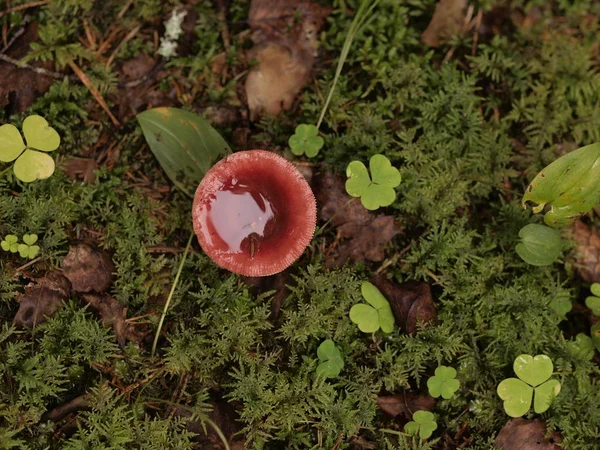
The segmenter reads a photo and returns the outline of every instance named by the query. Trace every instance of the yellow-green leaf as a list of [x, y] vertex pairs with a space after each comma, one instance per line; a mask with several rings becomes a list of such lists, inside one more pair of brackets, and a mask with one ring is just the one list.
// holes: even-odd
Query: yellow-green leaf
[[14, 165], [14, 172], [17, 178], [24, 182], [31, 182], [40, 179], [44, 179], [50, 177], [53, 173], [55, 169], [55, 163], [51, 156], [40, 152], [28, 149], [18, 158]]
[[26, 118], [23, 123], [23, 130], [28, 148], [44, 151], [54, 151], [60, 146], [60, 136], [54, 128], [50, 127], [47, 121], [42, 117], [38, 115], [33, 115]]
[[0, 161], [5, 162], [9, 162], [15, 160], [26, 148], [20, 133], [18, 129], [13, 125], [9, 124], [0, 126]]

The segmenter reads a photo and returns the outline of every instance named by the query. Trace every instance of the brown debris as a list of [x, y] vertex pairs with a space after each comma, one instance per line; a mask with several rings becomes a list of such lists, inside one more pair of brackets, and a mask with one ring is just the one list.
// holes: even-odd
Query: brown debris
[[124, 306], [108, 294], [84, 294], [80, 297], [95, 310], [97, 311], [104, 324], [112, 327], [115, 334], [120, 345], [123, 346], [128, 338], [128, 327], [125, 320], [126, 312]]
[[55, 422], [59, 421], [66, 416], [70, 414], [81, 410], [88, 409], [91, 397], [92, 397], [90, 393], [86, 393], [75, 398], [51, 410], [46, 412], [42, 417], [42, 421], [45, 422], [49, 420]]
[[424, 43], [433, 47], [437, 47], [453, 35], [459, 33], [464, 24], [465, 18], [465, 13], [467, 6], [467, 0], [440, 0], [437, 4], [431, 20], [427, 28], [423, 33], [421, 38]]
[[137, 80], [147, 75], [154, 67], [156, 63], [154, 59], [150, 56], [146, 54], [141, 54], [123, 63], [121, 71], [124, 76], [125, 80]]
[[529, 420], [521, 418], [509, 420], [500, 431], [494, 443], [495, 447], [504, 450], [559, 450], [563, 448], [555, 443], [561, 440], [559, 435], [554, 433], [547, 439], [545, 438], [546, 432], [545, 422], [541, 419]]
[[327, 173], [319, 177], [316, 195], [319, 202], [322, 206], [320, 212], [320, 218], [324, 220], [331, 220], [331, 224], [338, 229], [339, 237], [347, 240], [338, 247], [335, 257], [328, 256], [327, 266], [341, 266], [349, 259], [362, 262], [366, 260], [373, 261], [382, 261], [385, 257], [384, 249], [393, 237], [400, 233], [402, 229], [396, 222], [393, 216], [378, 215], [367, 210], [363, 207], [358, 199], [353, 200], [346, 192], [343, 179]]
[[405, 333], [414, 334], [417, 330], [418, 323], [427, 323], [433, 320], [436, 316], [436, 309], [432, 297], [430, 288], [428, 284], [423, 282], [411, 281], [396, 285], [380, 275], [372, 281], [388, 300], [394, 314], [396, 322], [402, 329]]
[[89, 158], [77, 158], [73, 157], [64, 161], [64, 170], [67, 176], [72, 180], [81, 180], [85, 183], [94, 183], [96, 180], [96, 176], [93, 172], [98, 169], [98, 166], [96, 160]]
[[50, 272], [44, 278], [38, 279], [36, 284], [31, 283], [25, 287], [25, 291], [20, 300], [19, 308], [13, 320], [16, 326], [22, 327], [33, 328], [46, 320], [47, 317], [51, 317], [60, 309], [64, 306], [64, 301], [69, 297], [71, 290], [71, 286], [68, 279], [57, 272]]
[[276, 115], [283, 109], [289, 109], [294, 99], [309, 80], [310, 73], [315, 60], [318, 33], [331, 9], [306, 0], [252, 0], [249, 15], [249, 22], [255, 44], [248, 54], [248, 60], [257, 59], [258, 63], [250, 71], [247, 77], [245, 88], [252, 120], [263, 114]]
[[69, 251], [63, 261], [63, 273], [68, 278], [71, 283], [73, 291], [77, 293], [87, 293], [94, 292], [101, 293], [107, 290], [110, 285], [112, 277], [112, 273], [115, 269], [113, 264], [109, 257], [104, 253], [85, 243], [79, 243], [70, 246]]
[[408, 392], [401, 395], [383, 396], [377, 398], [377, 404], [379, 408], [387, 414], [393, 417], [400, 416], [407, 420], [412, 420], [412, 416], [415, 411], [423, 410], [427, 411], [431, 409], [435, 406], [436, 400], [432, 397], [428, 395], [424, 395]]
[[576, 221], [571, 228], [572, 233], [571, 237], [577, 244], [573, 251], [575, 262], [575, 266], [579, 274], [584, 281], [588, 283], [600, 283], [600, 237], [598, 233], [595, 229], [590, 227], [581, 221]]

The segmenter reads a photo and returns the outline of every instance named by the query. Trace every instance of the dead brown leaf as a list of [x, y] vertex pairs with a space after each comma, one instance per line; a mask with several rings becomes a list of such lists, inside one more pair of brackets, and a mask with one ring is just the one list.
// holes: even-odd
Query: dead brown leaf
[[81, 180], [85, 183], [95, 183], [96, 177], [94, 171], [98, 169], [98, 166], [95, 159], [89, 158], [78, 158], [72, 157], [63, 162], [66, 175], [72, 180]]
[[80, 295], [82, 299], [91, 306], [93, 310], [97, 311], [104, 324], [112, 327], [115, 334], [120, 345], [123, 346], [128, 338], [128, 327], [124, 317], [126, 315], [124, 306], [108, 294], [98, 294], [92, 293]]
[[431, 20], [427, 28], [422, 35], [422, 41], [426, 44], [433, 47], [438, 47], [443, 42], [453, 35], [459, 33], [464, 24], [465, 18], [465, 13], [467, 6], [467, 0], [440, 0], [437, 4]]
[[400, 233], [402, 229], [392, 216], [378, 215], [365, 209], [357, 199], [351, 202], [352, 198], [346, 193], [343, 179], [327, 173], [319, 177], [316, 193], [317, 199], [322, 206], [320, 212], [320, 218], [324, 220], [331, 220], [332, 225], [338, 229], [339, 237], [347, 240], [338, 247], [336, 255], [328, 256], [327, 266], [342, 265], [349, 259], [362, 262], [367, 261], [382, 261], [385, 257], [384, 249], [393, 237]]
[[572, 233], [571, 237], [577, 244], [573, 251], [573, 255], [575, 259], [575, 266], [582, 279], [588, 283], [596, 283], [600, 282], [600, 237], [598, 233], [595, 229], [590, 227], [581, 221], [576, 221], [571, 228]]
[[428, 323], [436, 317], [436, 309], [432, 297], [430, 288], [427, 283], [414, 281], [409, 281], [398, 285], [389, 281], [384, 277], [380, 275], [373, 280], [373, 282], [388, 300], [394, 314], [396, 322], [402, 329], [405, 333], [414, 334], [417, 330], [418, 323]]
[[251, 69], [247, 77], [245, 88], [252, 121], [262, 114], [276, 115], [283, 109], [289, 109], [294, 99], [308, 81], [315, 59], [318, 33], [331, 9], [306, 0], [252, 0], [249, 15], [249, 20], [254, 46], [249, 52], [248, 59], [257, 61], [256, 65]]
[[121, 72], [126, 80], [136, 80], [140, 79], [149, 73], [154, 67], [156, 63], [154, 59], [150, 56], [146, 54], [141, 54], [125, 62], [124, 62], [121, 68]]
[[504, 450], [559, 450], [563, 448], [555, 443], [561, 441], [560, 436], [554, 433], [546, 440], [546, 428], [545, 423], [542, 419], [529, 420], [521, 418], [509, 420], [500, 431], [494, 443], [495, 447]]
[[52, 317], [58, 310], [62, 308], [65, 300], [69, 297], [71, 290], [71, 286], [68, 280], [64, 276], [57, 272], [50, 272], [43, 278], [39, 279], [25, 287], [24, 293], [20, 300], [19, 308], [13, 320], [16, 326], [33, 328], [46, 320], [47, 317]]
[[393, 417], [401, 416], [406, 420], [412, 420], [412, 416], [415, 411], [422, 410], [430, 410], [435, 406], [436, 400], [432, 397], [428, 395], [423, 395], [416, 393], [408, 392], [401, 395], [383, 396], [377, 398], [377, 405], [387, 414]]
[[115, 269], [111, 259], [103, 252], [86, 243], [78, 243], [70, 246], [68, 253], [63, 260], [63, 273], [70, 280], [74, 293], [85, 293], [94, 292], [101, 293], [107, 290], [110, 285], [112, 278], [112, 273]]

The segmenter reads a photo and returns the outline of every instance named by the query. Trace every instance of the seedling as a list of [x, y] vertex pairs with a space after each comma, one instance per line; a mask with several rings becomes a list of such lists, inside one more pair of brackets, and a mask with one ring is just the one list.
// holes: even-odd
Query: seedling
[[523, 260], [529, 264], [539, 266], [546, 266], [554, 263], [560, 255], [562, 248], [562, 239], [559, 231], [553, 229], [543, 225], [535, 224], [528, 224], [521, 229], [519, 233], [520, 241], [516, 246], [516, 251]]
[[326, 378], [336, 378], [344, 367], [344, 362], [340, 350], [337, 348], [332, 340], [328, 339], [321, 343], [317, 350], [317, 355], [321, 364], [317, 367], [316, 372], [317, 374]]
[[559, 380], [549, 379], [553, 371], [553, 363], [547, 355], [538, 355], [534, 357], [524, 354], [517, 357], [514, 362], [513, 369], [518, 378], [509, 378], [504, 380], [498, 385], [497, 392], [499, 396], [504, 402], [505, 412], [512, 417], [521, 417], [529, 411], [533, 397], [534, 411], [539, 414], [545, 412], [550, 406], [553, 399], [560, 392], [561, 386]]
[[404, 428], [405, 432], [411, 435], [418, 435], [422, 439], [428, 439], [433, 433], [437, 429], [437, 425], [434, 414], [428, 411], [415, 411], [412, 416], [413, 420], [407, 423]]
[[0, 126], [0, 161], [5, 162], [15, 161], [13, 168], [15, 176], [23, 182], [29, 182], [50, 177], [54, 173], [55, 163], [51, 156], [44, 152], [56, 151], [60, 144], [60, 137], [54, 128], [50, 127], [45, 119], [37, 115], [33, 115], [26, 118], [23, 123], [23, 131], [26, 142], [24, 142], [20, 132], [14, 125], [8, 124]]
[[299, 156], [303, 154], [310, 158], [315, 157], [324, 144], [324, 141], [322, 137], [318, 136], [318, 130], [315, 125], [301, 124], [296, 127], [295, 134], [289, 138], [288, 142], [293, 154]]
[[437, 398], [441, 396], [445, 399], [450, 399], [459, 388], [461, 383], [456, 378], [457, 372], [453, 367], [440, 366], [435, 370], [435, 375], [429, 378], [427, 382], [429, 393], [432, 397]]
[[40, 248], [39, 246], [34, 244], [37, 242], [38, 238], [37, 234], [25, 234], [23, 237], [24, 244], [18, 244], [18, 250], [21, 257], [31, 259], [35, 258], [39, 252]]
[[1, 248], [5, 251], [9, 251], [12, 253], [16, 253], [18, 250], [19, 246], [18, 241], [18, 237], [10, 234], [5, 236], [4, 241], [3, 239], [0, 243]]
[[570, 351], [573, 355], [577, 357], [588, 361], [593, 359], [594, 353], [594, 343], [591, 337], [583, 333], [579, 333], [576, 337], [574, 341], [568, 342], [568, 346]]
[[346, 182], [346, 191], [353, 197], [360, 197], [364, 207], [369, 210], [375, 210], [381, 207], [392, 205], [396, 197], [395, 187], [399, 186], [401, 182], [401, 175], [398, 169], [392, 166], [388, 158], [383, 155], [379, 154], [371, 157], [369, 164], [371, 175], [364, 164], [359, 161], [352, 161], [347, 167], [346, 171], [348, 178]]
[[593, 283], [590, 289], [593, 295], [586, 298], [585, 302], [587, 307], [591, 309], [594, 315], [600, 316], [600, 283]]
[[350, 311], [350, 317], [351, 321], [358, 325], [359, 329], [363, 332], [368, 333], [373, 333], [380, 329], [385, 333], [391, 333], [394, 328], [395, 320], [389, 303], [380, 291], [371, 282], [363, 282], [361, 288], [362, 295], [369, 304], [369, 305], [362, 303], [353, 306]]

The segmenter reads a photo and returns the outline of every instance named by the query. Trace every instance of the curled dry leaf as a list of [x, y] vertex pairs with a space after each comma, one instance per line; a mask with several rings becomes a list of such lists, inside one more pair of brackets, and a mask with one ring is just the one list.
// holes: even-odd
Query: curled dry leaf
[[436, 317], [436, 309], [432, 297], [430, 288], [427, 283], [414, 281], [409, 281], [398, 285], [393, 283], [381, 276], [379, 276], [372, 281], [388, 300], [394, 314], [396, 322], [402, 329], [405, 333], [414, 334], [417, 330], [418, 323], [428, 323]]
[[248, 74], [245, 89], [252, 120], [264, 113], [275, 116], [283, 109], [289, 109], [295, 97], [309, 80], [310, 72], [315, 60], [318, 33], [331, 9], [306, 0], [253, 0], [249, 12], [249, 20], [254, 46], [248, 54], [248, 59], [258, 61]]
[[47, 317], [52, 317], [57, 311], [63, 307], [65, 300], [69, 297], [71, 290], [70, 281], [58, 272], [50, 272], [45, 277], [40, 279], [34, 284], [32, 283], [25, 287], [25, 291], [20, 300], [19, 308], [13, 320], [16, 326], [33, 328], [46, 320]]
[[428, 395], [424, 395], [408, 392], [403, 394], [390, 396], [382, 396], [377, 398], [377, 405], [387, 414], [393, 417], [400, 416], [407, 421], [412, 420], [412, 416], [415, 411], [424, 410], [428, 411], [435, 406], [436, 400], [432, 397]]
[[546, 438], [546, 429], [545, 422], [540, 419], [530, 420], [520, 418], [509, 420], [500, 431], [494, 443], [495, 448], [506, 450], [511, 450], [515, 449], [524, 450], [559, 450], [563, 448], [555, 443], [560, 442], [560, 436], [554, 432], [549, 438]]
[[597, 231], [581, 221], [576, 221], [571, 228], [572, 232], [571, 238], [575, 241], [576, 245], [573, 251], [575, 262], [575, 266], [579, 274], [584, 281], [588, 283], [600, 283], [600, 237]]
[[74, 293], [85, 293], [94, 292], [101, 293], [107, 290], [111, 282], [114, 266], [110, 258], [103, 252], [86, 243], [79, 243], [70, 246], [69, 251], [63, 261], [63, 274], [70, 280]]
[[437, 4], [431, 20], [427, 28], [422, 35], [422, 41], [426, 44], [433, 47], [438, 47], [443, 42], [453, 35], [459, 33], [465, 21], [465, 13], [467, 5], [467, 0], [440, 0]]

